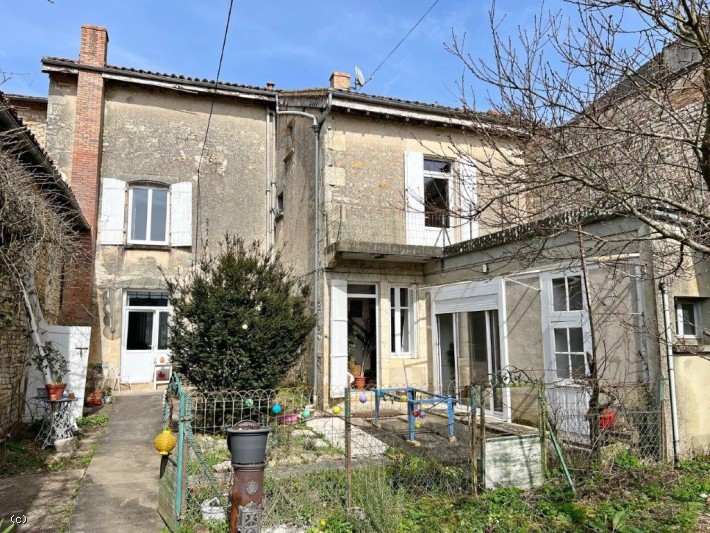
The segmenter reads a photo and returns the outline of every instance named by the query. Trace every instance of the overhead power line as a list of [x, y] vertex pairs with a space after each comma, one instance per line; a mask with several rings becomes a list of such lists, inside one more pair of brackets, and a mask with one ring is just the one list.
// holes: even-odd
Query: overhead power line
[[216, 77], [214, 85], [203, 143], [197, 169], [196, 213], [196, 220], [195, 243], [193, 249], [193, 254], [196, 259], [199, 232], [200, 226], [200, 174], [211, 124], [217, 92], [217, 88], [219, 83], [226, 45], [232, 15], [234, 0], [230, 0], [225, 27]]
[[432, 4], [428, 9], [397, 44], [388, 54], [375, 69], [365, 83], [363, 83], [361, 87], [362, 87], [368, 83], [373, 79], [375, 75], [386, 62], [396, 51], [404, 42], [409, 36], [432, 10], [439, 2], [441, 0], [435, 0]]

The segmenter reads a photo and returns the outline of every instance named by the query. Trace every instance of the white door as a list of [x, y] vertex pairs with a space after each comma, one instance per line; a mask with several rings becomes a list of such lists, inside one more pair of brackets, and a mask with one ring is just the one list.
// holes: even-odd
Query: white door
[[587, 355], [592, 349], [589, 323], [585, 305], [586, 298], [580, 273], [568, 273], [551, 276], [547, 276], [542, 280], [543, 294], [543, 328], [545, 352], [546, 385], [550, 415], [565, 439], [582, 443], [588, 443], [590, 434], [587, 414], [590, 396], [588, 388], [583, 381], [589, 371]]
[[136, 291], [128, 290], [125, 294], [123, 320], [123, 340], [121, 364], [121, 375], [131, 383], [152, 383], [154, 378], [155, 364], [169, 363], [169, 356], [167, 348], [167, 339], [170, 310], [167, 293], [160, 291]]

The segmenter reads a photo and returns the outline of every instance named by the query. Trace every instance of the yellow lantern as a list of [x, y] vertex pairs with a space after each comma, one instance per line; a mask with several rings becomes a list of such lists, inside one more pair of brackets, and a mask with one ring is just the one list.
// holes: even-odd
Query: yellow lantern
[[165, 429], [155, 438], [154, 442], [154, 446], [157, 451], [162, 455], [168, 455], [171, 450], [175, 447], [177, 439], [176, 438], [169, 429]]

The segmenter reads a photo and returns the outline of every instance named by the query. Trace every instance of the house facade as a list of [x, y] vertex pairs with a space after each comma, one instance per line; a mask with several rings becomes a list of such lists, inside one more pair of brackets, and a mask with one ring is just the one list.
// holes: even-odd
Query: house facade
[[[170, 377], [165, 328], [171, 312], [163, 277], [187, 273], [203, 250], [213, 250], [226, 231], [277, 248], [296, 276], [311, 284], [318, 324], [301, 369], [323, 404], [340, 401], [352, 377], [362, 375], [371, 387], [415, 386], [465, 399], [472, 383], [515, 367], [546, 384], [549, 404], [566, 434], [585, 439], [589, 393], [583, 382], [590, 369], [590, 351], [604, 365], [602, 401], [614, 409], [615, 402], [660, 414], [666, 429], [656, 435], [663, 449], [699, 450], [710, 443], [708, 415], [699, 393], [708, 376], [707, 360], [703, 358], [707, 290], [706, 273], [689, 257], [685, 276], [667, 280], [663, 294], [653, 273], [664, 251], [638, 237], [649, 229], [630, 218], [583, 216], [579, 223], [606, 246], [581, 245], [574, 231], [550, 237], [535, 226], [506, 227], [490, 208], [479, 217], [475, 209], [493, 196], [497, 183], [476, 173], [477, 165], [502, 165], [521, 150], [515, 127], [500, 116], [359, 93], [352, 89], [348, 74], [334, 72], [327, 87], [292, 91], [214, 82], [107, 65], [108, 36], [104, 28], [84, 26], [79, 60], [44, 58], [43, 67], [51, 79], [46, 114], [46, 146], [78, 197], [93, 232], [94, 267], [82, 286], [91, 288], [88, 306], [94, 313], [90, 362], [111, 365], [132, 387], [151, 386]], [[511, 421], [527, 410], [532, 421], [535, 400], [512, 389], [491, 396], [486, 408], [491, 416]], [[672, 402], [667, 352], [669, 312], [672, 353], [696, 355], [676, 358]], [[542, 243], [532, 261], [524, 248]]]

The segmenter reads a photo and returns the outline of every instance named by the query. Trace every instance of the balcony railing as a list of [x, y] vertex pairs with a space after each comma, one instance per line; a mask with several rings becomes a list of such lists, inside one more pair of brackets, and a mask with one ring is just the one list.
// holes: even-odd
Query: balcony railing
[[406, 214], [403, 209], [394, 207], [357, 204], [333, 204], [327, 211], [327, 244], [329, 245], [344, 241], [403, 245], [407, 244], [406, 233]]

